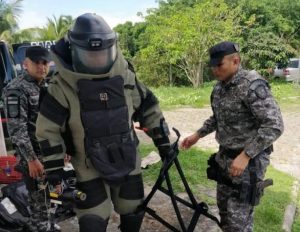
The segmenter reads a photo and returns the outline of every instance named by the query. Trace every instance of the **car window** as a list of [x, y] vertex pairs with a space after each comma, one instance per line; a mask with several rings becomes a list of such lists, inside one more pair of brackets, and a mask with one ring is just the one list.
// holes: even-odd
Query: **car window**
[[288, 66], [288, 67], [293, 68], [298, 68], [299, 66], [299, 60], [291, 60]]
[[25, 58], [25, 54], [26, 50], [29, 46], [21, 46], [20, 48], [19, 46], [14, 54], [14, 56], [16, 63], [22, 65], [23, 62]]
[[2, 90], [5, 77], [6, 77], [6, 70], [5, 66], [4, 59], [1, 52], [0, 53], [0, 78], [1, 76], [0, 83], [0, 89]]

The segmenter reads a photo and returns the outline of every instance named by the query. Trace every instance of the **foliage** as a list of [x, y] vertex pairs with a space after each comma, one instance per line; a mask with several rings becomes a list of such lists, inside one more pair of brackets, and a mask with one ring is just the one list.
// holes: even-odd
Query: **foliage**
[[[148, 40], [148, 46], [142, 49], [137, 56], [139, 71], [143, 77], [153, 73], [159, 75], [153, 75], [147, 79], [152, 78], [156, 80], [163, 78], [168, 81], [168, 72], [169, 66], [179, 67], [195, 88], [198, 87], [203, 83], [203, 73], [205, 62], [207, 58], [207, 52], [208, 48], [218, 41], [234, 38], [238, 34], [237, 17], [237, 11], [230, 9], [223, 1], [217, 0], [213, 1], [204, 1], [200, 4], [196, 4], [192, 7], [181, 8], [169, 7], [168, 12], [162, 12], [158, 11], [146, 17], [148, 24], [145, 33]], [[164, 68], [166, 72], [160, 72]]]
[[42, 28], [39, 32], [39, 39], [42, 40], [57, 40], [65, 36], [73, 21], [73, 20], [72, 16], [68, 15], [62, 15], [57, 18], [54, 16], [53, 15], [53, 19], [47, 18], [48, 21], [45, 27]]
[[140, 48], [139, 36], [145, 31], [146, 25], [144, 22], [137, 23], [133, 24], [133, 23], [128, 21], [127, 23], [117, 25], [114, 29], [118, 34], [118, 40], [124, 56], [130, 60], [135, 56], [137, 52]]
[[247, 46], [241, 51], [245, 54], [246, 60], [246, 66], [251, 69], [255, 69], [261, 73], [262, 75], [267, 76], [270, 74], [267, 68], [274, 67], [280, 63], [284, 68], [288, 63], [288, 59], [296, 55], [296, 50], [289, 45], [284, 43], [281, 39], [272, 32], [261, 32], [255, 31], [249, 33], [247, 40]]
[[289, 58], [295, 56], [300, 45], [299, 39], [300, 29], [299, 24], [300, 18], [298, 13], [300, 9], [300, 1], [280, 0], [273, 0], [271, 5], [268, 0], [243, 0], [239, 1], [233, 0], [226, 0], [227, 4], [240, 8], [241, 16], [240, 25], [242, 28], [242, 33], [239, 39], [243, 48], [242, 51], [245, 57], [245, 63], [247, 64], [247, 68], [252, 69], [250, 68], [256, 69], [264, 75], [267, 74], [266, 69], [273, 67], [277, 64], [286, 65]]
[[22, 12], [21, 8], [21, 4], [24, 0], [15, 0], [11, 1], [0, 1], [0, 40], [6, 40], [7, 42], [11, 42], [11, 37], [12, 35], [16, 30], [18, 26], [17, 23], [18, 18]]

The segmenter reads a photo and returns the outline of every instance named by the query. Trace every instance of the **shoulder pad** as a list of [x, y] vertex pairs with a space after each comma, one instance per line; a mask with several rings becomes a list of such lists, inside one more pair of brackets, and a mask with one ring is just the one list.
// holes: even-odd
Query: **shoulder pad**
[[268, 89], [269, 87], [268, 82], [262, 79], [256, 79], [258, 80], [254, 80], [250, 85], [250, 90], [254, 91], [257, 97], [262, 98], [260, 99], [265, 99], [268, 95], [267, 87]]
[[255, 90], [260, 86], [268, 87], [269, 89], [269, 86], [266, 80], [262, 79], [257, 79], [253, 81], [252, 81], [250, 85], [250, 90]]
[[21, 89], [7, 89], [7, 91], [6, 95], [9, 96], [16, 96], [18, 97], [23, 94], [22, 93]]
[[256, 80], [258, 79], [262, 79], [262, 78], [258, 72], [254, 70], [250, 70], [252, 71], [249, 71], [247, 75], [245, 75], [245, 78], [249, 81], [251, 82]]

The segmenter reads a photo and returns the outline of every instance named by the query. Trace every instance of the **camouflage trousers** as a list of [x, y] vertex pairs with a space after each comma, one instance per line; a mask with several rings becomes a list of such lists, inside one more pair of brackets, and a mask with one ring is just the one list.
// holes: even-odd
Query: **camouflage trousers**
[[28, 191], [28, 199], [29, 209], [28, 209], [30, 216], [29, 223], [27, 226], [27, 230], [31, 232], [39, 232], [56, 231], [50, 229], [52, 221], [51, 216], [48, 212], [49, 204], [49, 200], [47, 200], [46, 194], [45, 190], [39, 189], [38, 186], [37, 180], [33, 179], [29, 175], [28, 169], [26, 161], [21, 160], [19, 163], [19, 166], [22, 170], [23, 175], [25, 184]]
[[224, 232], [253, 232], [253, 221], [254, 207], [248, 203], [242, 202], [234, 196], [237, 190], [229, 186], [222, 184], [217, 184], [217, 203], [221, 220], [221, 227]]
[[[217, 204], [219, 209], [219, 213], [221, 218], [221, 227], [224, 232], [253, 232], [253, 224], [254, 208], [249, 202], [245, 201], [241, 201], [239, 198], [240, 194], [243, 193], [240, 189], [237, 189], [232, 186], [226, 185], [218, 182], [217, 187]], [[247, 183], [250, 184], [250, 169], [249, 164], [246, 168], [241, 176], [237, 177], [232, 177], [227, 174], [230, 172], [230, 167], [233, 159], [229, 158], [226, 154], [218, 153], [215, 159], [224, 171], [224, 176], [226, 176], [235, 184]], [[257, 181], [263, 181], [267, 167], [270, 163], [269, 158], [270, 151], [263, 151], [255, 157], [252, 161], [252, 170], [255, 170]]]

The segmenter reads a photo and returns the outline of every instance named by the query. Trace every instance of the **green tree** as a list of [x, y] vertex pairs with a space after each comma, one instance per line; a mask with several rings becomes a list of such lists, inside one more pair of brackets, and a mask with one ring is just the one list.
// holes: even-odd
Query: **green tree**
[[117, 25], [114, 29], [118, 34], [118, 37], [119, 43], [125, 57], [129, 59], [132, 59], [140, 48], [141, 44], [139, 40], [140, 35], [145, 32], [146, 24], [143, 22], [141, 22], [133, 24], [132, 22], [125, 22], [127, 23]]
[[31, 41], [38, 40], [39, 38], [39, 34], [40, 28], [29, 28], [25, 29], [17, 31], [11, 35], [11, 43], [21, 43], [25, 41]]
[[71, 25], [73, 21], [73, 20], [72, 16], [66, 15], [62, 15], [57, 18], [54, 16], [53, 15], [53, 19], [47, 18], [48, 21], [45, 27], [42, 28], [39, 32], [39, 39], [42, 40], [57, 40], [63, 37], [67, 32]]
[[279, 63], [284, 66], [288, 64], [287, 63], [289, 58], [295, 55], [295, 49], [288, 44], [282, 43], [282, 39], [278, 37], [278, 36], [271, 32], [259, 32], [255, 31], [250, 33], [247, 40], [247, 46], [244, 47], [242, 52], [245, 54], [245, 58], [246, 66], [257, 70], [263, 75], [267, 77], [270, 73], [269, 67], [275, 67], [275, 65]]
[[232, 8], [240, 7], [241, 17], [240, 23], [242, 30], [240, 41], [243, 49], [242, 50], [245, 55], [245, 62], [249, 68], [254, 68], [266, 74], [265, 70], [270, 67], [274, 67], [277, 62], [284, 66], [288, 61], [289, 57], [295, 56], [297, 49], [299, 52], [300, 40], [300, 17], [299, 13], [300, 9], [300, 1], [280, 0], [273, 0], [271, 5], [269, 0], [239, 0], [225, 0]]
[[[146, 17], [148, 25], [145, 34], [145, 38], [147, 38], [148, 46], [141, 50], [136, 60], [139, 64], [139, 72], [144, 76], [148, 76], [152, 74], [153, 82], [151, 83], [164, 84], [169, 80], [170, 69], [170, 65], [178, 68], [183, 71], [185, 75], [195, 88], [202, 85], [203, 81], [203, 72], [208, 54], [208, 48], [217, 42], [234, 38], [238, 35], [239, 31], [238, 20], [239, 11], [230, 9], [222, 0], [214, 0], [212, 1], [201, 1], [201, 3], [194, 4], [193, 7], [184, 7], [179, 10], [176, 6], [168, 9], [168, 11], [161, 12], [158, 10], [148, 17]], [[147, 80], [151, 80], [150, 76]]]
[[0, 1], [0, 40], [5, 40], [9, 42], [11, 41], [11, 36], [18, 28], [17, 21], [22, 11], [22, 4], [23, 0], [15, 0], [11, 1]]

